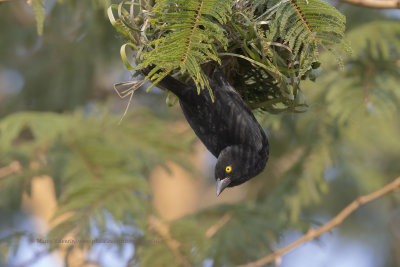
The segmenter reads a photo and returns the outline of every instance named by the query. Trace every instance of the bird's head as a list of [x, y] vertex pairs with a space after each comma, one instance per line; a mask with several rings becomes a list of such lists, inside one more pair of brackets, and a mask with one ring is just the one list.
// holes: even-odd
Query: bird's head
[[230, 146], [221, 151], [216, 164], [215, 169], [216, 188], [216, 192], [217, 196], [226, 188], [236, 186], [241, 184], [245, 182], [255, 176], [254, 171], [254, 167], [252, 163], [256, 160], [253, 153], [248, 149], [244, 148], [240, 146]]

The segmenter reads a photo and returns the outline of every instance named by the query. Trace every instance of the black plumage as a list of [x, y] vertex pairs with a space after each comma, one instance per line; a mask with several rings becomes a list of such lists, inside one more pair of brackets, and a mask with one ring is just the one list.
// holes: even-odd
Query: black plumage
[[215, 170], [215, 178], [217, 182], [217, 196], [227, 187], [231, 187], [239, 185], [247, 181], [258, 174], [264, 169], [268, 159], [269, 153], [269, 145], [268, 140], [262, 128], [247, 105], [240, 96], [228, 82], [223, 75], [222, 71], [218, 71], [214, 73], [215, 83], [211, 82], [211, 87], [216, 101], [212, 102], [208, 90], [203, 90], [198, 94], [196, 88], [185, 84], [169, 76], [163, 79], [159, 85], [173, 92], [178, 97], [183, 112], [189, 124], [199, 138], [207, 148], [217, 159]]

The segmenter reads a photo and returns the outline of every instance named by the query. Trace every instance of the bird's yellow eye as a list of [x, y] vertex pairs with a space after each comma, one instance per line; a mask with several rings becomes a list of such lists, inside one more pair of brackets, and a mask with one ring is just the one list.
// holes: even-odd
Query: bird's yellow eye
[[231, 166], [227, 166], [226, 168], [226, 172], [229, 173], [232, 171], [232, 167]]

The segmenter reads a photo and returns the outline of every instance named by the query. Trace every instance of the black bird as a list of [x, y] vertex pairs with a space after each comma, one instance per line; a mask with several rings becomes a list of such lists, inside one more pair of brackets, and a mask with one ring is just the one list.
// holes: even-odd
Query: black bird
[[[247, 181], [262, 172], [266, 165], [269, 154], [269, 145], [268, 140], [262, 128], [257, 121], [250, 109], [240, 96], [228, 82], [220, 69], [214, 73], [215, 83], [210, 84], [216, 101], [212, 102], [208, 90], [201, 90], [199, 95], [195, 87], [183, 83], [170, 76], [165, 77], [158, 85], [174, 93], [179, 99], [180, 105], [187, 120], [191, 127], [199, 138], [207, 148], [217, 159], [215, 170], [216, 188], [217, 197], [226, 187], [231, 187], [239, 185]], [[144, 69], [143, 73], [147, 74], [149, 72]]]

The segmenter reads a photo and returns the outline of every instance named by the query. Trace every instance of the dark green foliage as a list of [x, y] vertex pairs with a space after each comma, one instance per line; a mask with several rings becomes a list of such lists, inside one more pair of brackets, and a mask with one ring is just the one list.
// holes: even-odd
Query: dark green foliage
[[111, 73], [113, 62], [117, 64], [120, 62], [112, 59], [118, 59], [118, 48], [113, 45], [115, 41], [115, 32], [113, 28], [105, 18], [104, 10], [98, 9], [99, 3], [105, 3], [108, 1], [99, 0], [94, 1], [66, 1], [62, 4], [57, 4], [48, 8], [44, 25], [44, 32], [43, 36], [38, 36], [33, 13], [24, 1], [10, 1], [1, 3], [0, 31], [4, 33], [0, 46], [1, 70], [10, 70], [15, 71], [21, 75], [22, 80], [12, 80], [14, 84], [22, 83], [20, 91], [11, 92], [7, 100], [3, 101], [3, 92], [0, 98], [0, 117], [20, 109], [63, 111], [72, 109], [87, 102], [98, 89], [103, 92], [113, 87], [109, 84], [98, 83], [99, 73], [105, 72]]
[[[347, 123], [354, 114], [376, 116], [382, 116], [382, 118], [388, 118], [394, 115], [399, 108], [398, 103], [400, 96], [398, 90], [394, 90], [398, 85], [398, 81], [393, 77], [400, 77], [400, 72], [398, 59], [400, 55], [400, 25], [396, 22], [374, 22], [355, 29], [349, 33], [348, 37], [358, 54], [353, 56], [348, 61], [347, 72], [339, 77], [338, 73], [333, 73], [327, 76], [329, 86], [328, 89], [327, 97], [333, 104], [330, 108], [330, 112], [335, 115], [340, 123]], [[366, 40], [362, 38], [367, 32], [372, 35]], [[333, 86], [339, 89], [333, 90], [329, 89]], [[356, 101], [360, 101], [358, 105], [353, 105]], [[348, 108], [342, 108], [343, 103]]]
[[[318, 49], [322, 47], [331, 50], [340, 47], [348, 51], [348, 46], [343, 40], [345, 20], [344, 16], [331, 6], [323, 1], [254, 1], [246, 2], [239, 1], [233, 10], [233, 28], [227, 28], [232, 36], [236, 30], [240, 34], [238, 38], [232, 38], [232, 45], [235, 49], [234, 53], [245, 55], [253, 65], [247, 66], [241, 61], [231, 69], [232, 77], [235, 81], [235, 87], [242, 95], [252, 108], [261, 108], [266, 111], [274, 113], [283, 111], [300, 112], [305, 111], [307, 106], [304, 94], [301, 90], [301, 80], [308, 78], [315, 80], [316, 76], [314, 71], [320, 63]], [[241, 80], [244, 74], [246, 79], [242, 83], [236, 84], [236, 80]], [[239, 73], [237, 79], [234, 73]], [[239, 42], [235, 41], [239, 38]]]

